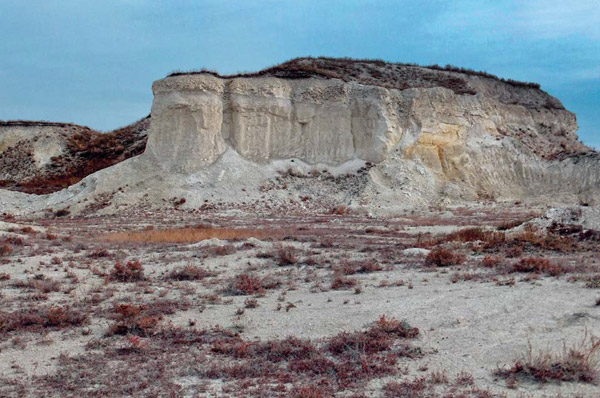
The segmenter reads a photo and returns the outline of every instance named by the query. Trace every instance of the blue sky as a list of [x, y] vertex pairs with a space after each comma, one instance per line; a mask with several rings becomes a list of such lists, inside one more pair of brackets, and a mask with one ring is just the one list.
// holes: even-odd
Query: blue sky
[[297, 56], [319, 55], [382, 59], [390, 61], [463, 66], [519, 80], [539, 82], [545, 90], [561, 99], [568, 109], [577, 113], [581, 138], [586, 143], [600, 149], [600, 7], [597, 0], [494, 0], [429, 0], [411, 1], [297, 0], [168, 0], [0, 0], [0, 119], [34, 119], [75, 122], [106, 131], [122, 126], [149, 114], [152, 99], [151, 82], [175, 70], [210, 68], [225, 73], [257, 70]]

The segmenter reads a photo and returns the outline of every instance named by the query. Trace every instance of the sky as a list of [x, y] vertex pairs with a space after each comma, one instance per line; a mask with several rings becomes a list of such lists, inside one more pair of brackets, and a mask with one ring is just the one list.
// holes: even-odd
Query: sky
[[147, 115], [152, 105], [151, 83], [175, 70], [214, 69], [224, 74], [257, 70], [300, 56], [325, 56], [382, 59], [388, 61], [461, 66], [519, 80], [539, 82], [542, 88], [560, 99], [567, 108], [577, 114], [580, 137], [584, 143], [600, 149], [600, 6], [597, 0], [396, 0], [263, 0], [0, 0], [0, 120], [21, 119], [71, 122], [106, 131], [126, 125]]

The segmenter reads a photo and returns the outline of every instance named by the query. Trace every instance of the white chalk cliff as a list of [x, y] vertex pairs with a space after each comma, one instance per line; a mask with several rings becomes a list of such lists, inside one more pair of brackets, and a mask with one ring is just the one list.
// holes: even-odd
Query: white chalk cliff
[[[98, 172], [66, 190], [45, 198], [46, 206], [68, 207], [75, 212], [96, 210], [113, 211], [132, 205], [164, 206], [174, 197], [186, 197], [185, 207], [199, 207], [208, 202], [256, 204], [291, 200], [281, 189], [264, 189], [284, 173], [289, 180], [288, 191], [331, 203], [345, 204], [373, 211], [387, 211], [414, 206], [477, 200], [546, 201], [596, 203], [600, 197], [600, 156], [576, 140], [576, 116], [565, 109], [560, 102], [534, 85], [502, 81], [489, 75], [376, 62], [323, 59], [300, 59], [254, 75], [223, 77], [210, 73], [177, 74], [155, 82], [149, 137], [144, 154]], [[99, 199], [103, 197], [104, 205], [93, 206]]]

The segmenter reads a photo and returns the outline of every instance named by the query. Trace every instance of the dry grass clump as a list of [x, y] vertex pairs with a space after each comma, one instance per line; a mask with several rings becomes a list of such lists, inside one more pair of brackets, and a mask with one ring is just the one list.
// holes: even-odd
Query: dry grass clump
[[499, 256], [492, 256], [486, 255], [481, 261], [481, 266], [482, 266], [486, 268], [493, 268], [497, 267], [502, 264], [502, 258]]
[[341, 265], [338, 267], [338, 271], [345, 275], [363, 274], [381, 271], [383, 270], [383, 267], [377, 262], [373, 260], [357, 261], [342, 261]]
[[431, 266], [444, 267], [462, 264], [465, 260], [464, 254], [456, 252], [446, 248], [442, 247], [436, 247], [430, 251], [425, 260], [425, 266]]
[[63, 328], [73, 326], [80, 326], [88, 322], [88, 316], [68, 307], [55, 306], [48, 307], [30, 308], [12, 312], [0, 312], [0, 332], [25, 331], [33, 331], [48, 328]]
[[146, 313], [148, 307], [144, 305], [139, 306], [132, 304], [120, 304], [115, 306], [116, 320], [110, 327], [107, 334], [110, 335], [126, 335], [130, 334], [145, 337], [151, 335], [154, 331], [160, 319], [160, 316], [151, 316]]
[[509, 235], [504, 231], [499, 231], [487, 230], [480, 228], [468, 228], [464, 229], [432, 239], [418, 242], [421, 247], [426, 247], [435, 246], [446, 243], [456, 242], [461, 243], [480, 242], [482, 243], [470, 246], [478, 252], [494, 252], [503, 251], [507, 257], [519, 257], [524, 251], [545, 250], [560, 252], [571, 252], [578, 249], [578, 239], [583, 241], [583, 238], [574, 236], [562, 236], [552, 230], [542, 231], [531, 225], [526, 225], [522, 232]]
[[228, 286], [223, 291], [224, 294], [233, 295], [245, 295], [264, 294], [267, 290], [276, 288], [281, 285], [279, 281], [266, 278], [262, 278], [245, 273], [243, 274], [238, 274], [230, 280]]
[[[450, 382], [444, 372], [433, 372], [429, 378], [423, 377], [419, 377], [412, 380], [394, 381], [386, 383], [383, 387], [383, 398], [482, 398], [505, 397], [503, 394], [499, 395], [486, 390], [482, 390], [474, 386], [472, 376], [466, 380], [459, 374], [451, 387]], [[446, 385], [442, 392], [436, 392], [436, 386], [436, 385]]]
[[555, 264], [551, 263], [548, 259], [536, 257], [527, 257], [520, 260], [520, 261], [512, 265], [511, 273], [512, 272], [535, 273], [540, 274], [546, 274], [552, 276], [557, 276], [568, 272], [567, 268], [559, 264]]
[[109, 276], [110, 280], [122, 282], [132, 282], [141, 281], [145, 279], [143, 266], [138, 260], [132, 260], [134, 261], [129, 261], [125, 264], [119, 261], [114, 266]]
[[331, 284], [331, 289], [336, 290], [345, 290], [350, 289], [356, 286], [357, 286], [358, 282], [356, 279], [348, 278], [338, 274], [339, 275], [335, 275], [333, 280]]
[[596, 274], [585, 277], [584, 279], [586, 283], [585, 282], [585, 287], [588, 288], [600, 288], [600, 274]]
[[411, 381], [392, 382], [387, 383], [383, 388], [385, 398], [417, 398], [424, 397], [427, 392], [428, 388], [427, 382], [424, 376]]
[[88, 256], [88, 257], [93, 258], [106, 258], [111, 256], [110, 252], [108, 250], [104, 249], [98, 249], [100, 250], [95, 250], [89, 253]]
[[552, 381], [581, 382], [593, 383], [597, 380], [600, 369], [600, 339], [593, 336], [588, 337], [587, 332], [580, 343], [570, 347], [563, 345], [563, 352], [558, 354], [542, 351], [534, 354], [530, 343], [527, 354], [521, 359], [515, 361], [514, 365], [508, 369], [500, 369], [495, 373], [505, 378], [512, 385], [518, 380], [530, 380], [543, 383]]
[[[419, 329], [411, 326], [405, 321], [399, 321], [395, 319], [387, 319], [384, 314], [370, 328], [365, 331], [349, 333], [343, 332], [331, 338], [327, 345], [328, 352], [338, 355], [349, 355], [353, 353], [360, 354], [372, 354], [389, 350], [397, 339], [415, 339], [419, 334]], [[405, 346], [407, 350], [403, 352], [403, 356], [418, 356], [418, 351], [413, 352]]]
[[296, 249], [292, 246], [286, 246], [280, 245], [277, 252], [277, 256], [279, 265], [282, 266], [292, 265], [296, 264], [299, 260]]
[[280, 238], [290, 234], [290, 231], [286, 229], [246, 229], [224, 228], [208, 228], [201, 227], [197, 228], [189, 228], [158, 230], [147, 230], [127, 232], [117, 232], [104, 235], [103, 238], [109, 241], [115, 242], [152, 243], [191, 243], [214, 238], [223, 240], [244, 239], [253, 237], [257, 239]]
[[14, 287], [26, 289], [37, 290], [43, 293], [47, 293], [56, 292], [60, 291], [61, 287], [61, 283], [51, 278], [48, 278], [42, 275], [37, 275], [33, 278], [31, 278], [24, 281], [20, 280], [15, 281], [13, 284]]
[[290, 398], [325, 398], [333, 396], [334, 392], [331, 387], [315, 385], [309, 386], [303, 386], [295, 387], [290, 393]]
[[331, 209], [329, 213], [335, 215], [344, 215], [351, 214], [352, 212], [352, 210], [348, 207], [344, 205], [340, 205], [336, 207], [332, 209]]
[[182, 281], [200, 280], [209, 277], [215, 276], [216, 273], [194, 265], [189, 264], [187, 265], [173, 270], [168, 274], [168, 278], [173, 280]]
[[225, 244], [227, 245], [220, 245], [207, 248], [207, 254], [219, 256], [223, 256], [228, 255], [235, 253], [237, 249], [234, 245], [230, 244]]
[[12, 246], [8, 244], [5, 243], [5, 244], [0, 245], [0, 257], [8, 256], [12, 254], [13, 250]]
[[504, 233], [502, 232], [487, 230], [480, 228], [467, 228], [439, 237], [435, 244], [440, 244], [448, 242], [469, 242], [480, 241], [489, 243], [502, 242], [506, 239]]

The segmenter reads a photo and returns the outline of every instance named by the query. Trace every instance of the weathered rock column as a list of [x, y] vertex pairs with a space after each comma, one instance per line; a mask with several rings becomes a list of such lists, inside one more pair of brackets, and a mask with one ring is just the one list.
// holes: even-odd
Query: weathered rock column
[[223, 118], [223, 92], [224, 84], [222, 80], [208, 75], [193, 75], [170, 77], [153, 83], [154, 100], [152, 108], [152, 116], [151, 127], [145, 155], [153, 157], [159, 167], [172, 172], [192, 173], [213, 163], [227, 149], [221, 133]]

